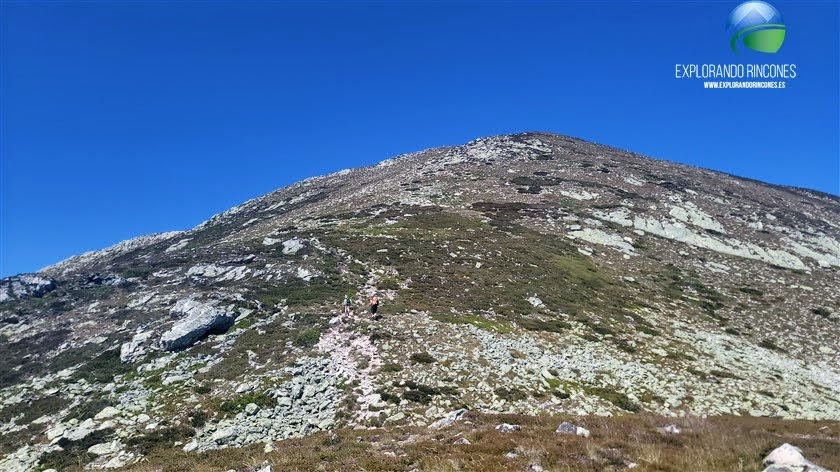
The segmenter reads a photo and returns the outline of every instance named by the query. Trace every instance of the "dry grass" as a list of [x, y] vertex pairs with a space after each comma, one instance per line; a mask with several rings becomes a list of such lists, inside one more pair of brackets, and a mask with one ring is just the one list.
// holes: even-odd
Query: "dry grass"
[[[769, 451], [785, 442], [801, 447], [807, 458], [829, 469], [840, 470], [840, 423], [741, 417], [689, 418], [667, 418], [645, 415], [630, 415], [612, 418], [588, 417], [565, 417], [469, 414], [462, 422], [440, 431], [431, 431], [424, 428], [408, 428], [365, 430], [343, 430], [275, 443], [276, 451], [266, 454], [259, 445], [248, 449], [230, 449], [197, 455], [184, 453], [178, 449], [155, 451], [131, 471], [206, 471], [245, 470], [268, 460], [277, 471], [397, 471], [406, 470], [452, 471], [479, 470], [483, 472], [525, 470], [532, 464], [539, 463], [546, 471], [597, 471], [626, 470], [630, 463], [639, 464], [635, 471], [762, 471], [761, 460]], [[554, 434], [555, 427], [565, 419], [592, 430], [590, 438]], [[522, 431], [505, 434], [494, 429], [501, 422], [522, 424]], [[680, 435], [665, 435], [656, 429], [673, 422], [683, 430]], [[471, 444], [454, 444], [461, 437], [466, 438]], [[510, 451], [518, 455], [514, 458], [505, 457]]]

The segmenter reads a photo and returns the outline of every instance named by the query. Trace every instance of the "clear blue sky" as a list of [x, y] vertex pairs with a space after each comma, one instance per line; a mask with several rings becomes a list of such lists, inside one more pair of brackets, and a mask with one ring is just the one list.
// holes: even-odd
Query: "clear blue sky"
[[[137, 235], [190, 227], [231, 206], [309, 176], [372, 163], [395, 154], [463, 142], [480, 136], [532, 130], [569, 134], [658, 157], [773, 182], [839, 193], [840, 100], [838, 99], [838, 2], [774, 1], [788, 26], [786, 43], [776, 55], [731, 52], [724, 23], [738, 1], [707, 2], [447, 3], [365, 3], [199, 2], [21, 3], [2, 1], [2, 143], [0, 276], [32, 271], [77, 253], [100, 248]], [[700, 81], [673, 78], [676, 63], [750, 63], [796, 63], [798, 76], [783, 90], [704, 90]]]

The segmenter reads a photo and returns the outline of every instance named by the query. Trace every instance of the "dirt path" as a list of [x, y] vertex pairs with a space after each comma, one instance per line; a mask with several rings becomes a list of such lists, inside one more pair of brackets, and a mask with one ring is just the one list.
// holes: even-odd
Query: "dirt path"
[[345, 378], [348, 384], [354, 385], [353, 392], [357, 397], [356, 404], [358, 408], [354, 413], [350, 426], [365, 426], [368, 419], [378, 416], [378, 411], [371, 411], [370, 406], [381, 401], [380, 395], [375, 392], [377, 385], [375, 374], [382, 364], [381, 360], [376, 348], [372, 343], [369, 336], [358, 333], [353, 329], [361, 319], [352, 313], [350, 316], [336, 316], [330, 321], [331, 325], [330, 329], [322, 335], [316, 347], [319, 351], [328, 355], [333, 368]]

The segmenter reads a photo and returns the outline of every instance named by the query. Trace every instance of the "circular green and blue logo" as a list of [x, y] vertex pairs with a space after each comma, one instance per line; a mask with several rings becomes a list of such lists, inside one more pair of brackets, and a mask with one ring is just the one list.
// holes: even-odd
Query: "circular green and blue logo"
[[730, 45], [733, 51], [737, 52], [739, 45], [763, 53], [776, 53], [784, 42], [786, 30], [782, 17], [778, 10], [770, 4], [763, 1], [747, 1], [736, 7], [731, 13], [728, 20], [727, 29], [731, 36]]

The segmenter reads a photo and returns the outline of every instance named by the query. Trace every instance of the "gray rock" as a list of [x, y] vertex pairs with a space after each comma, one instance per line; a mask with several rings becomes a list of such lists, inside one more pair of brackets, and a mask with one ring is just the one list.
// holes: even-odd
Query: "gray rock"
[[675, 425], [674, 424], [670, 424], [661, 429], [664, 433], [676, 435], [676, 434], [680, 434], [681, 430]]
[[817, 465], [805, 459], [800, 449], [787, 443], [785, 443], [780, 446], [769, 453], [762, 462], [767, 467], [763, 472], [829, 472], [828, 470]]
[[94, 420], [102, 420], [112, 418], [120, 414], [119, 410], [111, 406], [107, 406], [94, 416]]
[[153, 333], [149, 331], [143, 332], [134, 335], [130, 341], [122, 344], [120, 350], [120, 360], [124, 363], [133, 362], [142, 356], [147, 352], [146, 345], [147, 341], [152, 337]]
[[198, 448], [198, 443], [196, 440], [192, 440], [183, 447], [184, 452], [191, 452]]
[[115, 469], [122, 468], [132, 463], [136, 462], [137, 456], [132, 453], [121, 451], [118, 455], [114, 457], [104, 464], [103, 468], [110, 469]]
[[232, 442], [236, 440], [238, 436], [237, 430], [233, 427], [229, 427], [221, 429], [214, 432], [211, 437], [212, 441], [218, 444], [227, 444]]
[[405, 413], [401, 412], [399, 412], [391, 416], [386, 419], [387, 422], [396, 422], [401, 420], [405, 418]]
[[234, 324], [236, 313], [215, 306], [211, 303], [204, 303], [190, 298], [179, 300], [170, 312], [186, 318], [179, 321], [168, 331], [161, 336], [160, 344], [162, 349], [172, 351], [186, 348], [190, 346], [207, 333], [212, 332], [224, 332]]
[[96, 426], [92, 419], [88, 418], [80, 424], [75, 428], [68, 430], [64, 431], [63, 437], [71, 441], [79, 441], [96, 430]]
[[463, 416], [467, 413], [468, 409], [460, 409], [451, 412], [445, 417], [441, 419], [436, 421], [429, 426], [430, 429], [439, 429], [447, 427], [453, 424], [463, 418]]
[[505, 423], [501, 423], [503, 424], [497, 425], [495, 429], [498, 430], [503, 433], [508, 433], [521, 430], [521, 426], [519, 425]]
[[589, 437], [591, 432], [587, 429], [573, 424], [569, 422], [564, 421], [556, 429], [555, 433], [560, 434], [572, 434], [577, 435], [583, 437]]
[[293, 238], [282, 242], [283, 248], [281, 253], [288, 255], [293, 255], [305, 247], [304, 241], [299, 238]]
[[98, 456], [109, 455], [114, 454], [118, 452], [122, 449], [122, 444], [117, 440], [115, 440], [110, 442], [97, 444], [92, 446], [88, 448], [87, 452]]

